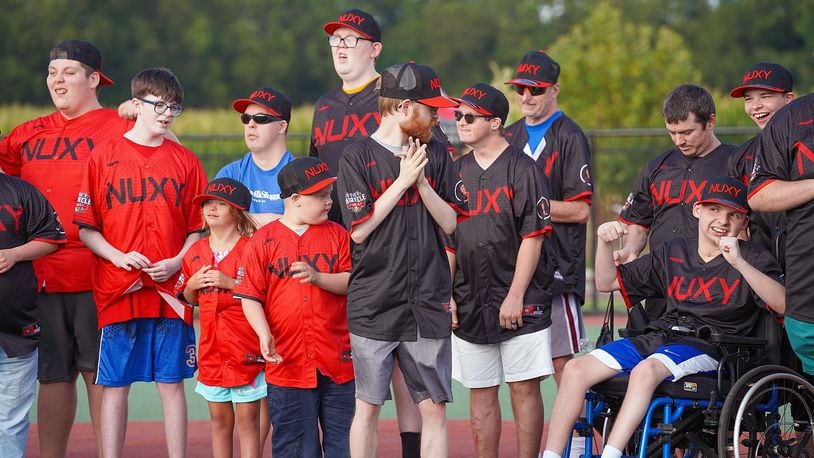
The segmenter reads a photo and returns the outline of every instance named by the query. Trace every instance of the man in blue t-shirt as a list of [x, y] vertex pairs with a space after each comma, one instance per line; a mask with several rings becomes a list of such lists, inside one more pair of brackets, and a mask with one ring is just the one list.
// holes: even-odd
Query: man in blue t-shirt
[[249, 189], [252, 196], [252, 200], [249, 212], [259, 227], [279, 218], [283, 212], [283, 205], [277, 180], [278, 173], [287, 164], [296, 159], [286, 147], [286, 137], [291, 111], [291, 104], [284, 94], [272, 88], [264, 87], [253, 92], [248, 98], [235, 100], [231, 106], [241, 114], [240, 118], [244, 126], [244, 138], [249, 150], [244, 157], [223, 167], [215, 178], [229, 178], [239, 181]]

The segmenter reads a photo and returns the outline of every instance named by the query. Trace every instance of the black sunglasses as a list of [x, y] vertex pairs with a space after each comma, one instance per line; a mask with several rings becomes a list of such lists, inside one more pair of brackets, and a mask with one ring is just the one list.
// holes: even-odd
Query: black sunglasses
[[455, 111], [454, 114], [456, 121], [461, 121], [459, 120], [464, 119], [467, 124], [473, 124], [476, 118], [487, 118], [485, 119], [493, 118], [493, 116], [487, 115], [477, 115], [469, 113], [465, 114], [460, 111]]
[[514, 85], [515, 92], [519, 95], [523, 95], [527, 88], [532, 96], [538, 96], [544, 94], [546, 91], [547, 87], [538, 87], [530, 86]]
[[248, 125], [252, 119], [257, 124], [268, 124], [276, 121], [280, 121], [283, 119], [267, 114], [258, 114], [250, 115], [245, 113], [240, 116], [241, 121], [244, 125]]

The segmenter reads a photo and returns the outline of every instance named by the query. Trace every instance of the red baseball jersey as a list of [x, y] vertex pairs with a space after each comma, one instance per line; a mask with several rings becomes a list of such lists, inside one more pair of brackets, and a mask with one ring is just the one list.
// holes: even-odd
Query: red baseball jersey
[[317, 387], [316, 369], [339, 385], [354, 379], [350, 340], [347, 324], [347, 296], [334, 294], [310, 284], [291, 278], [290, 264], [297, 261], [306, 262], [318, 272], [329, 273], [350, 272], [349, 234], [339, 225], [330, 221], [309, 227], [301, 236], [277, 220], [257, 231], [252, 237], [243, 255], [234, 294], [236, 298], [252, 299], [263, 304], [266, 318], [275, 341], [276, 350], [283, 360], [280, 365], [266, 364], [266, 381], [271, 384], [286, 387], [309, 389]]
[[[506, 141], [519, 148], [536, 161], [548, 181], [551, 200], [568, 202], [581, 201], [591, 204], [593, 191], [590, 150], [589, 143], [580, 126], [563, 113], [553, 123], [544, 136], [538, 152], [532, 152], [528, 145], [528, 135], [524, 118], [506, 128]], [[558, 266], [554, 275], [555, 280], [552, 285], [552, 293], [574, 293], [584, 300], [586, 263], [585, 255], [587, 224], [567, 223], [551, 223], [553, 232], [546, 242], [556, 256]]]
[[[114, 109], [99, 108], [74, 119], [68, 120], [58, 112], [26, 122], [18, 126], [0, 141], [0, 164], [6, 174], [20, 177], [31, 183], [44, 194], [64, 222], [72, 221], [76, 198], [86, 167], [87, 158], [94, 148], [124, 134], [133, 123], [120, 118]], [[58, 251], [33, 262], [40, 289], [44, 286], [50, 292], [74, 292], [91, 290], [91, 279], [88, 270], [76, 267], [90, 265], [93, 255], [78, 238], [78, 227], [72, 224], [66, 224], [67, 244]]]
[[[193, 198], [202, 192], [207, 182], [203, 167], [193, 152], [174, 142], [166, 140], [151, 152], [123, 137], [119, 137], [110, 141], [92, 153], [88, 160], [87, 169], [77, 198], [74, 221], [77, 225], [98, 230], [112, 246], [124, 252], [137, 251], [153, 262], [176, 256], [182, 247], [188, 235], [202, 229], [202, 219], [200, 208], [192, 205]], [[97, 306], [99, 326], [140, 318], [169, 317], [178, 319], [178, 314], [159, 296], [156, 287], [172, 294], [177, 275], [157, 285], [149, 276], [136, 269], [129, 272], [100, 257], [94, 256], [92, 273], [94, 298]], [[145, 288], [126, 295], [140, 280]], [[191, 324], [191, 311], [187, 308], [185, 320]]]
[[[808, 94], [793, 101], [777, 112], [760, 135], [755, 153], [754, 167], [750, 180], [750, 196], [768, 184], [777, 180], [793, 182], [814, 178], [814, 94]], [[814, 277], [811, 273], [814, 256], [814, 201], [810, 201], [786, 212], [787, 224], [786, 255], [785, 259], [787, 292], [786, 315], [794, 319], [814, 324]]]
[[[250, 384], [263, 369], [263, 365], [255, 363], [255, 359], [260, 353], [258, 338], [246, 319], [240, 301], [234, 298], [232, 291], [214, 287], [207, 287], [197, 291], [200, 325], [200, 337], [198, 349], [198, 380], [205, 385], [221, 387], [236, 387]], [[176, 294], [181, 300], [190, 277], [207, 264], [233, 278], [237, 277], [238, 265], [249, 239], [242, 236], [232, 249], [220, 262], [216, 261], [207, 238], [197, 241], [184, 256], [181, 272], [175, 287]]]

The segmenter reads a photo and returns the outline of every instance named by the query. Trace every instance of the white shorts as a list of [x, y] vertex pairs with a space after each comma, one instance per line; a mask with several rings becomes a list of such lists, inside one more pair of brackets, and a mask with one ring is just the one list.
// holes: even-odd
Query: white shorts
[[584, 325], [581, 305], [575, 293], [554, 294], [552, 299], [551, 316], [552, 323], [551, 328], [551, 349], [553, 358], [574, 355], [582, 350], [586, 342], [586, 334]]
[[518, 336], [498, 344], [474, 344], [459, 338], [453, 334], [452, 339], [452, 377], [467, 388], [484, 388], [498, 386], [504, 381], [509, 383], [528, 380], [538, 377], [546, 377], [554, 373], [550, 347], [550, 328]]

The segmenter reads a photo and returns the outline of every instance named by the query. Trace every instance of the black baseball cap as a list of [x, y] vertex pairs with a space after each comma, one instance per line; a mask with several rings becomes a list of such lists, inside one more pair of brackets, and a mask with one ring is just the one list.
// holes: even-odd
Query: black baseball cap
[[201, 205], [206, 201], [212, 199], [216, 199], [224, 201], [236, 208], [243, 211], [247, 211], [251, 205], [252, 197], [250, 191], [246, 186], [239, 182], [230, 178], [219, 178], [212, 181], [205, 187], [204, 192], [193, 199], [193, 206]]
[[485, 83], [477, 83], [466, 88], [462, 93], [461, 98], [452, 98], [458, 102], [467, 105], [482, 115], [492, 116], [500, 118], [504, 124], [506, 120], [509, 112], [509, 103], [505, 95], [499, 90]]
[[100, 80], [99, 85], [112, 85], [115, 83], [101, 71], [102, 61], [101, 51], [88, 41], [80, 40], [68, 40], [60, 43], [51, 51], [51, 55], [56, 57], [50, 60], [59, 59], [64, 59], [75, 60], [84, 64], [92, 68], [99, 74]]
[[277, 178], [280, 189], [280, 198], [284, 199], [289, 197], [294, 194], [313, 194], [336, 181], [325, 162], [315, 157], [303, 157], [290, 162], [283, 167], [280, 171]]
[[382, 71], [380, 96], [398, 99], [409, 99], [416, 100], [423, 104], [437, 108], [455, 107], [459, 104], [442, 93], [440, 80], [434, 70], [429, 67], [412, 62], [393, 65]]
[[703, 203], [715, 203], [723, 205], [742, 213], [747, 214], [750, 210], [748, 205], [747, 194], [748, 190], [746, 185], [742, 181], [732, 177], [726, 177], [722, 176], [712, 178], [708, 180], [702, 192], [702, 199], [698, 202]]
[[742, 98], [746, 89], [761, 89], [774, 92], [785, 93], [793, 91], [793, 78], [791, 72], [780, 64], [762, 62], [754, 65], [747, 70], [743, 77], [742, 85], [735, 88], [730, 92], [730, 96], [734, 98]]
[[560, 65], [542, 50], [529, 52], [525, 55], [516, 69], [515, 78], [504, 83], [533, 87], [548, 87], [557, 83], [560, 72]]
[[234, 101], [232, 105], [233, 109], [240, 113], [244, 113], [248, 105], [253, 104], [258, 104], [271, 114], [284, 120], [290, 123], [291, 111], [291, 104], [287, 97], [281, 92], [269, 87], [263, 87], [253, 91], [248, 98], [238, 99]]
[[337, 29], [345, 27], [353, 30], [358, 33], [361, 37], [377, 42], [381, 42], [381, 30], [379, 25], [372, 15], [360, 9], [350, 9], [341, 14], [337, 20], [333, 22], [329, 22], [324, 25], [323, 29], [328, 35], [332, 35]]

